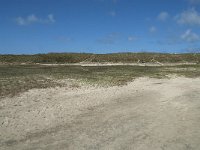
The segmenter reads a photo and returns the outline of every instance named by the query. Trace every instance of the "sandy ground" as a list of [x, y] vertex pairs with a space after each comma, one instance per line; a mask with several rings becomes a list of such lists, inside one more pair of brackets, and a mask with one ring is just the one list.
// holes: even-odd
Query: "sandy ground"
[[196, 79], [191, 79], [179, 77], [170, 79], [159, 79], [139, 78], [125, 86], [119, 87], [98, 88], [92, 87], [83, 87], [75, 89], [67, 88], [37, 89], [31, 90], [16, 97], [10, 98], [5, 98], [0, 100], [0, 150], [34, 150], [38, 149], [55, 150], [59, 149], [72, 150], [92, 150], [96, 149], [107, 150], [124, 150], [128, 149], [135, 150], [200, 150], [200, 78]]

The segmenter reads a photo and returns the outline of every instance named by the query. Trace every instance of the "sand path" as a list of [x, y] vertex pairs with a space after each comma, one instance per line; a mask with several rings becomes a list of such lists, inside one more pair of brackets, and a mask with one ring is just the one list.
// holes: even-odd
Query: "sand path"
[[119, 87], [98, 88], [92, 87], [83, 87], [76, 89], [67, 88], [37, 89], [31, 90], [16, 97], [10, 98], [5, 98], [0, 100], [0, 149], [4, 150], [29, 149], [40, 149], [53, 150], [57, 149], [80, 150], [90, 149], [113, 150], [129, 149], [136, 150], [200, 150], [200, 79], [191, 79], [179, 77], [170, 79], [159, 79], [139, 78], [125, 86]]

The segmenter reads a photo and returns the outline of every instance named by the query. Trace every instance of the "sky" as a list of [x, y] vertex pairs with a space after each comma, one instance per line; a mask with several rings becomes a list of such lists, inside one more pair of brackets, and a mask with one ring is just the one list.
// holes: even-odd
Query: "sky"
[[0, 0], [0, 54], [29, 54], [59, 52], [104, 53], [127, 52], [156, 52], [173, 53], [196, 52], [200, 52], [200, 0]]

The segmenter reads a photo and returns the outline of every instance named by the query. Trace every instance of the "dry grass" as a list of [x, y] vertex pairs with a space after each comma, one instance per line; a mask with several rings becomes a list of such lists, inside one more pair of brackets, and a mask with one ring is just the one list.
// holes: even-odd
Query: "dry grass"
[[[148, 66], [144, 67], [140, 66], [96, 66], [91, 67], [71, 66], [51, 66], [29, 65], [0, 65], [0, 97], [13, 96], [19, 93], [35, 88], [43, 88], [61, 86], [66, 86], [65, 82], [59, 82], [59, 80], [68, 79], [74, 79], [83, 83], [89, 84], [93, 84], [101, 86], [123, 85], [132, 80], [138, 77], [142, 77], [146, 76], [154, 78], [167, 78], [169, 74], [171, 74], [189, 77], [200, 77], [200, 65], [191, 65], [173, 66], [169, 67], [165, 66], [157, 67]], [[77, 83], [74, 83], [74, 86], [77, 86]]]

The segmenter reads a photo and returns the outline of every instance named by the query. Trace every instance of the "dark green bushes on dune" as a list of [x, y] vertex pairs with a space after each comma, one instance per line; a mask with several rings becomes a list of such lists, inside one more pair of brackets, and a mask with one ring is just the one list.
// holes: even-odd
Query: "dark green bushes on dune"
[[142, 63], [152, 62], [171, 63], [177, 63], [190, 62], [199, 63], [200, 61], [200, 53], [194, 54], [195, 53], [181, 54], [172, 54], [152, 53], [124, 53], [104, 54], [99, 54], [79, 53], [48, 53], [50, 54], [46, 54], [26, 55], [0, 55], [0, 63], [31, 63], [29, 64], [36, 63], [70, 63], [91, 62], [110, 62], [115, 63], [119, 62], [126, 63], [137, 63], [135, 62]]

